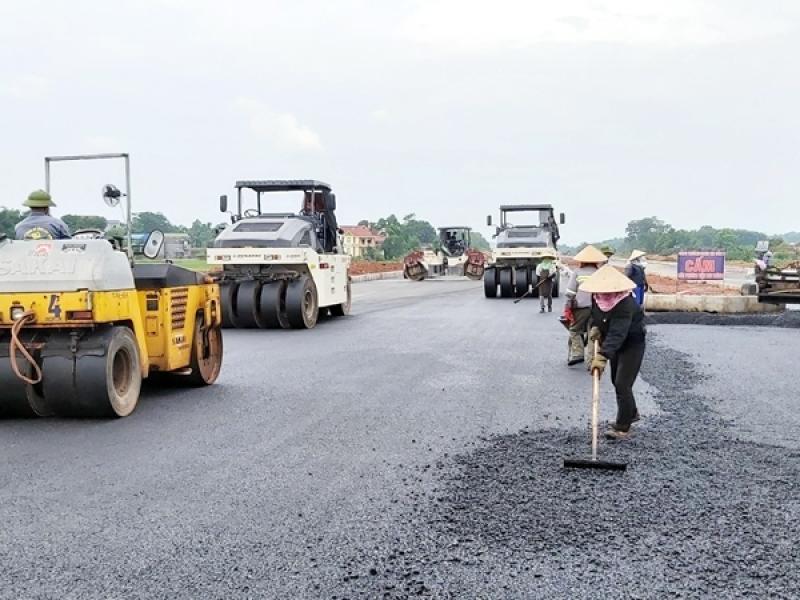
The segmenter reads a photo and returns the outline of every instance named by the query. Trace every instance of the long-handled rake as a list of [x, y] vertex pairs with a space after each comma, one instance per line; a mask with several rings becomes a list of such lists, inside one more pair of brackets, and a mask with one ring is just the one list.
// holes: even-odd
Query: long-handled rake
[[[591, 458], [565, 458], [563, 461], [563, 468], [599, 469], [624, 471], [628, 465], [625, 463], [599, 460], [598, 455], [598, 428], [600, 401], [600, 377], [599, 373], [596, 369], [592, 371], [593, 381], [592, 412], [591, 422], [592, 428], [592, 449]], [[596, 355], [600, 346], [595, 340], [594, 345], [594, 351]]]
[[543, 279], [537, 283], [534, 287], [518, 298], [513, 301], [514, 304], [518, 304], [520, 302], [525, 298], [533, 294], [544, 282], [553, 280], [553, 275]]

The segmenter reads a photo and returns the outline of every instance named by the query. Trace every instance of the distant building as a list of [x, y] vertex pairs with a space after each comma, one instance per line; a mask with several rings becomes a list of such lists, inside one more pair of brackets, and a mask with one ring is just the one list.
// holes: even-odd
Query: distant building
[[386, 237], [380, 233], [373, 231], [369, 227], [358, 225], [360, 226], [341, 226], [343, 232], [343, 245], [345, 253], [352, 257], [357, 258], [368, 256], [368, 249], [372, 248], [376, 251], [380, 251], [384, 242]]

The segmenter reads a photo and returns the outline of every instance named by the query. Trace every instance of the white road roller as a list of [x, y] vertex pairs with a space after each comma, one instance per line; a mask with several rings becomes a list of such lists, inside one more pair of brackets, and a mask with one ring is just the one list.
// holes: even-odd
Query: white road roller
[[[501, 220], [494, 236], [496, 242], [491, 259], [484, 273], [484, 290], [486, 298], [496, 298], [499, 291], [502, 298], [521, 297], [530, 291], [533, 297], [538, 297], [536, 267], [542, 259], [542, 254], [546, 251], [553, 251], [557, 253], [557, 243], [560, 236], [552, 205], [547, 204], [521, 204], [500, 206]], [[553, 288], [553, 296], [558, 298], [560, 283], [557, 276]], [[565, 215], [560, 213], [559, 224], [565, 224]], [[492, 217], [487, 216], [487, 225], [492, 227]]]
[[[236, 182], [237, 207], [231, 214], [231, 224], [221, 231], [207, 252], [208, 264], [222, 267], [215, 277], [220, 283], [223, 312], [223, 328], [314, 328], [321, 312], [328, 312], [333, 316], [349, 315], [351, 305], [350, 258], [344, 253], [335, 216], [336, 198], [329, 184], [313, 180], [253, 180]], [[270, 211], [270, 194], [277, 192], [296, 192], [301, 206], [299, 213]], [[220, 196], [220, 210], [228, 213], [228, 197]], [[250, 208], [245, 208], [245, 202], [250, 202]]]

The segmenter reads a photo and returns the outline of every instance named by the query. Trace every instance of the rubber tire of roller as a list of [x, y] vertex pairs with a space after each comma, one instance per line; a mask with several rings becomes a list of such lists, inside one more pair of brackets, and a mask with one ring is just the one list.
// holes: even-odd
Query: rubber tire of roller
[[516, 267], [515, 272], [515, 297], [519, 298], [525, 294], [530, 290], [531, 281], [529, 268], [525, 267]]
[[114, 327], [106, 359], [106, 379], [109, 407], [115, 417], [124, 417], [130, 415], [135, 409], [138, 403], [142, 380], [140, 358], [136, 339], [132, 331], [126, 327]]
[[236, 323], [239, 328], [257, 328], [259, 325], [258, 321], [260, 306], [261, 283], [254, 280], [250, 280], [240, 282], [236, 296], [236, 304], [235, 315]]
[[493, 268], [485, 268], [483, 279], [484, 289], [485, 298], [496, 298], [498, 290], [498, 282], [497, 269]]
[[[3, 391], [0, 397], [0, 418], [36, 417], [38, 413], [32, 408], [30, 400], [31, 386], [18, 379], [11, 369], [8, 354], [0, 358], [0, 387]], [[8, 340], [1, 341], [8, 347]], [[25, 371], [30, 377], [30, 368]], [[20, 367], [24, 364], [20, 358]]]
[[198, 314], [195, 325], [190, 364], [191, 372], [186, 378], [188, 385], [200, 387], [213, 384], [219, 376], [223, 359], [223, 338], [221, 328], [215, 327], [208, 331], [208, 338], [209, 344], [208, 348], [204, 348], [203, 341], [203, 331], [204, 322], [202, 316]]
[[349, 315], [351, 311], [352, 301], [352, 293], [351, 284], [348, 280], [347, 287], [347, 299], [345, 303], [338, 304], [330, 306], [330, 312], [331, 316], [336, 317], [341, 317]]
[[291, 327], [286, 313], [286, 295], [287, 283], [284, 279], [267, 283], [263, 285], [261, 290], [258, 322], [261, 327], [267, 329], [287, 329]]
[[319, 306], [317, 292], [313, 281], [308, 275], [303, 275], [288, 283], [286, 293], [286, 312], [291, 327], [297, 329], [310, 329], [315, 326], [319, 317]]
[[512, 268], [505, 268], [500, 270], [499, 276], [500, 294], [502, 298], [510, 298], [514, 295], [513, 272]]
[[238, 282], [223, 282], [220, 286], [220, 297], [222, 313], [222, 328], [235, 328], [238, 326], [235, 312], [236, 309], [237, 295], [239, 284]]

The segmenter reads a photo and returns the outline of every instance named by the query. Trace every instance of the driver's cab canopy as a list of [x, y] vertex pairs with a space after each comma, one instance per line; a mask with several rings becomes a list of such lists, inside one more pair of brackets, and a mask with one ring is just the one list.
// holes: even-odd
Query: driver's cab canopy
[[319, 191], [309, 191], [304, 192], [303, 204], [301, 214], [310, 215], [316, 213], [326, 212], [326, 198], [323, 192]]
[[[505, 205], [500, 207], [501, 217], [501, 226], [504, 227], [510, 224], [519, 227], [543, 227], [554, 223], [554, 209], [552, 205], [544, 204], [530, 204], [528, 205]], [[536, 213], [535, 217], [532, 213]]]
[[439, 236], [441, 240], [450, 239], [466, 241], [469, 239], [471, 228], [466, 226], [450, 226], [448, 227], [442, 227], [438, 228], [439, 232]]
[[238, 210], [239, 218], [243, 216], [243, 190], [250, 190], [256, 193], [256, 209], [259, 214], [269, 214], [262, 208], [262, 194], [274, 192], [290, 192], [295, 191], [303, 193], [303, 200], [300, 208], [299, 215], [310, 215], [335, 211], [335, 197], [329, 184], [315, 180], [243, 180], [236, 182], [235, 186], [237, 190]]
[[[299, 245], [307, 245], [325, 252], [336, 252], [338, 247], [337, 226], [335, 215], [336, 200], [330, 185], [316, 180], [245, 180], [236, 182], [238, 209], [238, 215], [233, 219], [236, 224], [231, 232], [224, 233], [219, 241], [221, 245], [244, 243], [254, 246]], [[275, 192], [300, 192], [302, 200], [298, 212], [274, 212], [269, 209], [269, 201], [263, 194]], [[243, 190], [255, 193], [255, 207], [243, 211]], [[252, 195], [248, 193], [248, 202], [252, 207]], [[308, 239], [309, 233], [313, 239]]]

